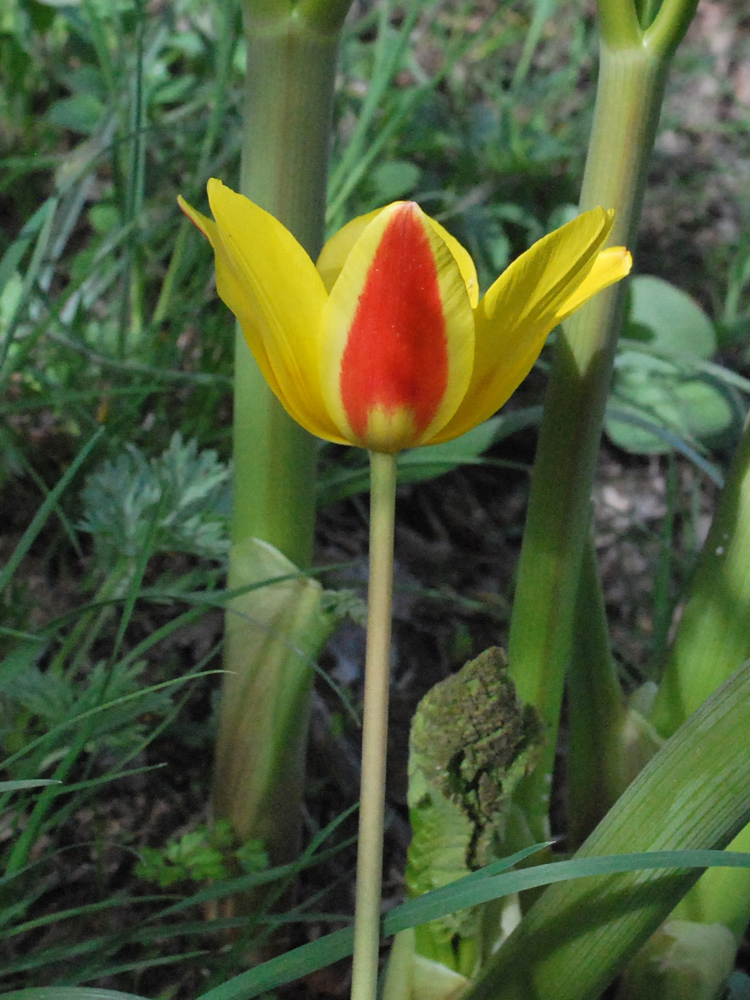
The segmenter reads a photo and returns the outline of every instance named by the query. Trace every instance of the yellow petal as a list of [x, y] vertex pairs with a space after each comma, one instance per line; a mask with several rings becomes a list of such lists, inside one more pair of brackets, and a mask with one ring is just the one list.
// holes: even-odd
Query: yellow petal
[[[217, 276], [217, 284], [221, 285], [221, 298], [234, 314], [243, 328], [252, 328], [253, 320], [250, 301], [240, 280], [235, 277], [234, 269], [225, 249], [215, 222], [199, 212], [178, 196], [177, 201], [182, 210], [210, 242], [214, 251]], [[262, 342], [259, 338], [253, 353], [264, 377], [276, 395], [281, 398], [282, 394]]]
[[316, 267], [323, 281], [326, 290], [330, 293], [353, 247], [367, 226], [384, 209], [377, 210], [356, 218], [349, 222], [325, 243], [316, 263]]
[[625, 247], [610, 247], [598, 254], [591, 269], [582, 283], [562, 304], [556, 316], [555, 325], [560, 323], [598, 292], [627, 276], [632, 268], [632, 257]]
[[320, 387], [317, 344], [326, 296], [323, 284], [310, 258], [289, 231], [271, 215], [213, 178], [208, 184], [208, 194], [222, 251], [216, 253], [217, 287], [220, 295], [238, 318], [249, 346], [270, 386], [293, 418], [317, 436], [340, 442], [341, 438], [326, 410]]
[[479, 287], [476, 269], [472, 257], [459, 241], [448, 232], [440, 223], [428, 216], [427, 219], [434, 230], [441, 238], [452, 254], [458, 266], [466, 287], [472, 309], [476, 308], [479, 298]]
[[[485, 420], [504, 404], [533, 366], [549, 334], [561, 318], [578, 306], [575, 297], [578, 288], [587, 288], [586, 298], [596, 293], [595, 280], [586, 281], [594, 268], [600, 249], [612, 226], [613, 212], [598, 208], [583, 214], [539, 241], [513, 263], [492, 286], [475, 311], [475, 359], [471, 383], [463, 402], [451, 421], [435, 438], [433, 443], [452, 439]], [[606, 259], [600, 273], [606, 284], [623, 276], [614, 264], [614, 256]]]
[[[354, 219], [337, 232], [325, 245], [319, 257], [316, 265], [329, 294], [352, 248], [369, 223], [385, 209], [378, 209], [367, 214]], [[448, 248], [455, 260], [463, 277], [472, 308], [477, 306], [479, 288], [475, 265], [468, 251], [439, 223], [430, 217], [424, 216]]]
[[322, 388], [327, 407], [341, 433], [353, 443], [378, 451], [395, 451], [428, 441], [452, 417], [470, 381], [473, 357], [473, 317], [463, 277], [453, 255], [415, 203], [393, 203], [371, 220], [349, 251], [326, 308], [320, 356]]

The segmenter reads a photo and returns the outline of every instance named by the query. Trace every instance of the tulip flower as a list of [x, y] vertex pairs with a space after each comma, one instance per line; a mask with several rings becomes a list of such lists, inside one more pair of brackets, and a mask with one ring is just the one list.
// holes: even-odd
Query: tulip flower
[[552, 329], [594, 294], [628, 274], [632, 259], [624, 247], [601, 249], [612, 227], [613, 213], [597, 207], [538, 241], [510, 265], [480, 300], [476, 270], [469, 254], [443, 227], [412, 202], [397, 202], [350, 222], [326, 243], [316, 265], [282, 223], [214, 178], [207, 185], [214, 222], [179, 199], [181, 208], [210, 241], [215, 252], [218, 293], [236, 316], [263, 375], [289, 414], [310, 432], [326, 440], [385, 453], [451, 440], [487, 419], [502, 406], [531, 369]]
[[613, 213], [597, 207], [539, 241], [504, 272], [480, 301], [476, 269], [466, 249], [413, 202], [397, 202], [350, 222], [325, 245], [316, 265], [281, 222], [217, 180], [209, 180], [208, 195], [215, 222], [180, 200], [180, 206], [214, 246], [218, 293], [236, 316], [263, 375], [289, 414], [311, 433], [330, 441], [369, 449], [371, 468], [370, 570], [362, 745], [362, 770], [351, 1000], [375, 1000], [377, 989], [390, 650], [396, 456], [401, 449], [451, 440], [487, 419], [504, 403], [532, 367], [551, 329], [593, 295], [628, 274], [632, 259], [623, 247], [601, 250], [612, 227]]

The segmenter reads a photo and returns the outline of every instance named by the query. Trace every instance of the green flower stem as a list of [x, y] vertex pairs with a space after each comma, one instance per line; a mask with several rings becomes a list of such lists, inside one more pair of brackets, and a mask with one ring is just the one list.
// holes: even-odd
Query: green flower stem
[[[582, 553], [588, 527], [589, 505], [602, 424], [625, 297], [625, 283], [619, 282], [579, 310], [565, 325], [557, 341], [534, 470], [509, 641], [509, 665], [521, 699], [536, 706], [548, 729], [548, 744], [541, 763], [526, 785], [524, 800], [535, 837], [545, 838], [550, 783], [565, 671], [572, 650], [574, 613]], [[666, 61], [651, 48], [611, 49], [603, 41], [595, 114], [581, 197], [582, 211], [600, 205], [617, 211], [610, 243], [633, 246], [641, 207], [648, 160], [652, 148], [666, 76]]]
[[[596, 1000], [628, 960], [662, 922], [701, 873], [698, 869], [644, 871], [563, 882], [548, 887], [488, 965], [477, 986], [468, 992], [463, 1000]], [[655, 755], [575, 856], [587, 857], [643, 851], [725, 847], [750, 818], [750, 794], [747, 778], [750, 762], [750, 666], [745, 666], [716, 691]]]
[[[323, 243], [330, 127], [338, 41], [338, 33], [321, 34], [295, 15], [269, 19], [269, 10], [287, 8], [257, 0], [245, 3], [248, 60], [243, 151], [240, 191], [270, 212], [291, 231], [314, 259]], [[276, 546], [298, 566], [309, 566], [312, 559], [316, 449], [315, 440], [289, 417], [264, 380], [239, 330], [235, 358], [234, 441], [235, 494], [232, 541], [236, 543], [256, 536]]]
[[[224, 665], [226, 670], [219, 727], [213, 794], [215, 816], [230, 818], [239, 837], [261, 837], [274, 864], [291, 861], [297, 853], [313, 663], [328, 633], [319, 608], [321, 588], [313, 581], [257, 588], [271, 577], [285, 576], [312, 563], [315, 504], [316, 441], [289, 417], [264, 380], [239, 329], [236, 334], [234, 393], [234, 499], [229, 577], [230, 588], [247, 591], [228, 606]], [[338, 36], [348, 5], [338, 1], [326, 5], [326, 18], [283, 0], [244, 0], [248, 63], [240, 190], [279, 219], [315, 259], [323, 242], [328, 156]]]
[[396, 469], [396, 455], [372, 452], [370, 456], [371, 471], [370, 565], [368, 603], [368, 622], [362, 748], [362, 767], [356, 895], [352, 1000], [375, 1000], [377, 993], [386, 761], [389, 688]]

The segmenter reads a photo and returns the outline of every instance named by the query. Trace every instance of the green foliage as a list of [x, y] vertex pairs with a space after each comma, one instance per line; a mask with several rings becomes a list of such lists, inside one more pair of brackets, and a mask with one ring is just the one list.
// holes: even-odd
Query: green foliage
[[728, 982], [728, 992], [727, 1000], [750, 1000], [750, 978], [744, 973], [737, 971], [730, 976]]
[[[343, 83], [336, 97], [339, 126], [334, 147], [329, 193], [328, 224], [332, 232], [350, 217], [370, 210], [395, 197], [414, 197], [449, 227], [470, 251], [477, 264], [481, 284], [486, 287], [517, 253], [559, 223], [558, 217], [576, 199], [575, 188], [565, 176], [571, 163], [580, 164], [590, 94], [576, 91], [575, 78], [588, 67], [593, 41], [588, 25], [565, 11], [555, 11], [554, 31], [559, 44], [566, 46], [564, 60], [548, 60], [543, 73], [530, 72], [552, 22], [553, 4], [544, 1], [520, 12], [502, 5], [482, 20], [481, 32], [472, 29], [472, 12], [465, 6], [432, 12], [427, 2], [412, 3], [404, 20], [394, 19], [391, 3], [384, 3], [357, 23], [344, 39], [342, 59]], [[414, 45], [412, 32], [420, 17], [429, 20], [429, 39], [424, 51]]]
[[651, 276], [638, 276], [632, 280], [629, 312], [615, 366], [615, 377], [606, 429], [612, 440], [625, 450], [640, 454], [655, 454], [672, 451], [674, 436], [699, 450], [728, 446], [737, 440], [747, 410], [734, 387], [702, 363], [712, 359], [717, 347], [715, 329], [708, 316], [687, 294], [665, 281]]
[[[624, 854], [551, 863], [516, 871], [510, 870], [546, 845], [536, 845], [500, 861], [447, 886], [392, 909], [384, 916], [382, 933], [386, 936], [443, 917], [457, 910], [496, 900], [528, 888], [568, 881], [587, 880], [592, 876], [670, 868], [702, 867], [709, 865], [742, 867], [750, 865], [750, 856], [716, 851], [662, 851], [645, 854]], [[290, 951], [241, 974], [200, 995], [196, 1000], [252, 1000], [265, 992], [325, 967], [351, 954], [353, 945], [353, 929], [344, 929]]]
[[[83, 751], [90, 754], [116, 750], [125, 755], [141, 744], [157, 718], [163, 718], [173, 710], [172, 694], [166, 690], [151, 690], [143, 683], [147, 661], [119, 661], [112, 667], [103, 662], [96, 663], [78, 683], [49, 671], [42, 671], [36, 664], [26, 664], [21, 672], [7, 668], [11, 661], [6, 660], [0, 671], [0, 703], [3, 719], [2, 745], [6, 753], [16, 753], [49, 731], [73, 722], [83, 714], [106, 703], [111, 707], [96, 713]], [[33, 752], [26, 753], [8, 772], [14, 777], [30, 778], [45, 771], [53, 761], [63, 755], [73, 737], [73, 729], [68, 729], [67, 742], [42, 740]]]
[[230, 470], [212, 450], [198, 451], [197, 441], [184, 442], [180, 432], [175, 432], [168, 447], [160, 457], [148, 459], [137, 447], [129, 444], [117, 459], [105, 462], [101, 468], [88, 477], [82, 495], [83, 514], [79, 527], [94, 536], [95, 572], [101, 577], [113, 573], [113, 568], [123, 561], [132, 562], [147, 546], [152, 553], [173, 551], [191, 553], [213, 559], [223, 559], [229, 549], [228, 528]]
[[228, 879], [234, 872], [247, 874], [266, 870], [269, 866], [268, 858], [260, 842], [253, 840], [238, 845], [229, 821], [218, 820], [211, 826], [202, 826], [179, 837], [174, 837], [162, 848], [141, 848], [136, 873], [142, 879], [155, 883], [164, 888], [183, 882], [203, 883], [207, 880]]

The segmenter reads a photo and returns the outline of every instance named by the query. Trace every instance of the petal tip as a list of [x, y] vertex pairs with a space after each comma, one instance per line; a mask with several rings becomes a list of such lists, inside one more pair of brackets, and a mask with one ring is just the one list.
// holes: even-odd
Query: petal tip
[[633, 264], [632, 254], [623, 245], [609, 248], [604, 252], [614, 264], [619, 265], [617, 269], [620, 278], [627, 276], [631, 271]]
[[201, 214], [186, 202], [182, 196], [178, 194], [177, 199], [178, 206], [185, 215], [207, 239], [209, 236], [207, 229], [202, 223], [207, 222]]

